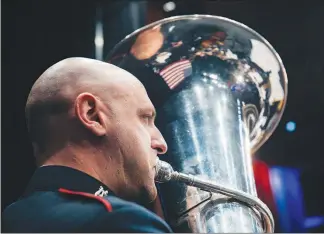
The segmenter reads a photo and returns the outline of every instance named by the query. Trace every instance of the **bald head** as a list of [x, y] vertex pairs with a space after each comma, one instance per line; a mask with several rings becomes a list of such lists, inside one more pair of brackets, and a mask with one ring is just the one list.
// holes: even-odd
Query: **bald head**
[[[74, 117], [76, 113], [73, 107], [78, 96], [82, 93], [86, 92], [94, 97], [101, 98], [102, 94], [114, 96], [121, 94], [124, 87], [128, 85], [142, 86], [140, 82], [132, 75], [126, 71], [113, 65], [92, 59], [82, 58], [70, 58], [60, 61], [49, 68], [37, 79], [30, 92], [26, 105], [26, 115], [28, 128], [34, 147], [39, 154], [49, 147], [48, 141], [57, 141], [54, 137], [62, 137], [60, 133], [64, 132], [64, 122], [70, 118]], [[59, 133], [57, 129], [61, 123], [61, 127]]]
[[33, 86], [29, 95], [27, 103], [27, 108], [31, 105], [36, 102], [48, 100], [53, 98], [70, 97], [81, 89], [88, 88], [94, 88], [101, 86], [103, 82], [107, 84], [120, 83], [127, 83], [136, 81], [136, 78], [126, 71], [113, 65], [96, 60], [84, 58], [69, 58], [61, 61], [48, 68], [37, 80]]

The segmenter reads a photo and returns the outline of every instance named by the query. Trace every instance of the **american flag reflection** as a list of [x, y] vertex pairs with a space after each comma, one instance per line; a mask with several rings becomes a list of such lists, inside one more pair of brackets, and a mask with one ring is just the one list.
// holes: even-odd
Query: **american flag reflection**
[[186, 59], [184, 60], [180, 60], [173, 63], [169, 65], [165, 68], [161, 70], [159, 74], [161, 75], [161, 76], [165, 81], [169, 87], [170, 89], [174, 89], [181, 81], [192, 74], [192, 66], [190, 61]]

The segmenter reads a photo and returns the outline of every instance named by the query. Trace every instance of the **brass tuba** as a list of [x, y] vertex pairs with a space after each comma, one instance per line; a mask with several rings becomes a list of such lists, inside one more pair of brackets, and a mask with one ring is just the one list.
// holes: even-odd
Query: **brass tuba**
[[280, 121], [285, 106], [287, 95], [287, 77], [285, 69], [279, 56], [271, 45], [259, 34], [241, 23], [222, 17], [206, 15], [184, 15], [164, 19], [139, 29], [129, 35], [113, 48], [106, 61], [116, 65], [132, 73], [143, 83], [158, 113], [156, 123], [166, 140], [169, 147], [168, 152], [158, 164], [156, 179], [164, 216], [175, 232], [194, 232], [207, 233], [230, 232], [273, 232], [274, 228], [273, 217], [267, 206], [258, 199], [252, 167], [252, 155], [270, 136]]

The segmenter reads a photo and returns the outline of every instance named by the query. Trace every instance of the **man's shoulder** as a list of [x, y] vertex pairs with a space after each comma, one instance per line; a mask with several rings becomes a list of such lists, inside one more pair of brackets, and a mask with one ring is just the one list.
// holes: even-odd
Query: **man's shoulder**
[[28, 227], [24, 227], [32, 230], [29, 231], [45, 231], [39, 225], [46, 224], [47, 229], [52, 232], [68, 232], [71, 230], [75, 230], [79, 232], [171, 232], [169, 226], [159, 217], [152, 212], [135, 203], [126, 201], [117, 197], [110, 195], [102, 197], [87, 193], [75, 192], [70, 191], [65, 193], [59, 192], [46, 192], [36, 193], [15, 203], [6, 209], [3, 215], [3, 219], [5, 226], [14, 232], [19, 232], [19, 227], [14, 224], [25, 223], [28, 219]]
[[112, 207], [112, 211], [103, 215], [101, 218], [98, 218], [98, 222], [105, 224], [108, 220], [111, 225], [109, 229], [114, 232], [139, 232], [137, 233], [148, 232], [152, 233], [161, 232], [166, 233], [172, 231], [168, 225], [165, 221], [155, 214], [147, 209], [135, 203], [126, 201], [117, 197], [113, 196], [108, 196], [103, 199], [107, 199], [111, 203]]
[[[93, 232], [95, 228], [96, 232], [161, 232], [165, 233], [167, 232], [171, 232], [171, 230], [165, 221], [152, 212], [145, 208], [133, 202], [127, 201], [112, 195], [108, 195], [103, 197], [97, 196], [90, 194], [82, 194], [80, 195], [91, 200], [95, 202], [96, 209], [96, 213], [95, 218], [89, 227], [89, 232]], [[87, 209], [94, 209], [90, 206], [85, 206], [78, 203], [79, 207], [77, 209], [82, 209], [81, 213], [88, 213]]]

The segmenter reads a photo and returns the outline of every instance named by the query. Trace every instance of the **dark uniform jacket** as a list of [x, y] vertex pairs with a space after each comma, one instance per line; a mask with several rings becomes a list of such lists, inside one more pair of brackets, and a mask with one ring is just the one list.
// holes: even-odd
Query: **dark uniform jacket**
[[171, 230], [164, 220], [145, 208], [134, 203], [123, 200], [115, 196], [107, 187], [97, 180], [90, 176], [80, 171], [71, 168], [60, 166], [46, 166], [37, 169], [30, 182], [23, 196], [16, 202], [5, 209], [2, 216], [2, 232], [23, 232], [27, 233], [40, 232], [112, 232], [163, 233], [171, 232]]

